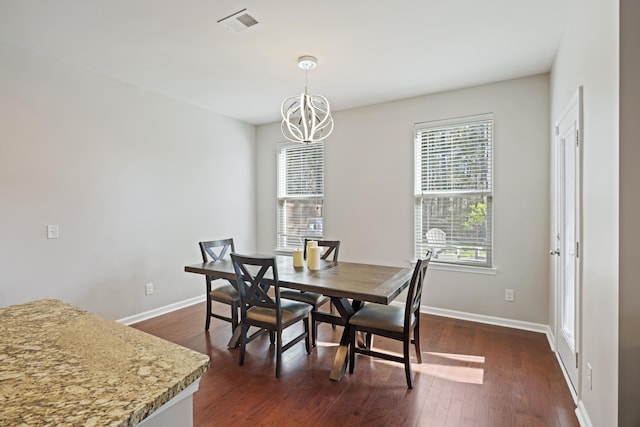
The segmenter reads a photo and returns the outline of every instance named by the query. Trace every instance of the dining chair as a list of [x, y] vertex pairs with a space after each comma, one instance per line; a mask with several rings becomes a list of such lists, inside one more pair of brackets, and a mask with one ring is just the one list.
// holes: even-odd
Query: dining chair
[[[245, 354], [249, 327], [253, 326], [270, 331], [272, 342], [275, 334], [276, 356], [276, 378], [280, 377], [282, 357], [282, 353], [304, 339], [307, 353], [311, 353], [309, 325], [309, 319], [312, 308], [309, 304], [281, 298], [275, 257], [259, 257], [240, 255], [232, 252], [231, 256], [237, 278], [237, 287], [239, 291], [241, 302], [241, 316], [240, 323], [241, 327], [239, 364], [243, 366]], [[304, 331], [290, 340], [284, 345], [283, 340], [283, 330], [301, 321], [304, 325]]]
[[[232, 333], [238, 325], [238, 311], [240, 307], [240, 296], [235, 287], [235, 281], [228, 280], [226, 281], [214, 276], [206, 275], [206, 294], [207, 298], [206, 309], [207, 311], [206, 316], [205, 331], [209, 331], [211, 318], [214, 317], [231, 323]], [[234, 242], [232, 238], [218, 240], [198, 242], [202, 256], [203, 262], [216, 261], [223, 259], [227, 253], [235, 252]], [[216, 301], [230, 306], [230, 317], [214, 313], [212, 309], [212, 301]], [[220, 283], [213, 284], [215, 280], [220, 280]]]
[[[351, 316], [348, 321], [349, 333], [349, 373], [353, 374], [355, 366], [355, 354], [357, 353], [397, 362], [404, 363], [407, 385], [409, 389], [413, 388], [410, 354], [410, 343], [414, 344], [418, 363], [422, 363], [422, 359], [420, 347], [420, 314], [421, 296], [427, 269], [431, 256], [430, 250], [423, 258], [418, 260], [414, 269], [404, 307], [371, 303], [365, 305]], [[378, 351], [371, 348], [371, 339], [367, 338], [366, 347], [357, 347], [356, 342], [356, 336], [358, 331], [366, 333], [368, 337], [372, 334], [385, 337], [403, 342], [403, 356], [399, 356], [385, 352]]]
[[307, 257], [307, 245], [309, 241], [316, 241], [318, 246], [324, 248], [321, 258], [325, 260], [329, 258], [329, 256], [333, 255], [332, 259], [334, 262], [338, 262], [338, 257], [340, 246], [340, 240], [319, 240], [311, 238], [304, 238], [303, 257], [305, 260]]
[[[303, 302], [311, 305], [313, 309], [311, 313], [312, 321], [312, 345], [315, 346], [317, 338], [317, 323], [321, 321], [318, 317], [319, 308], [329, 302], [330, 298], [324, 295], [312, 292], [307, 292], [289, 289], [284, 289], [280, 292], [282, 298]], [[340, 245], [340, 240], [317, 240], [318, 247], [325, 248], [320, 258], [326, 261], [332, 254], [332, 259], [334, 263], [338, 263], [338, 257]], [[304, 241], [303, 258], [307, 259], [307, 242], [315, 239], [305, 238]], [[330, 305], [330, 313], [333, 314], [333, 307]], [[335, 329], [335, 324], [332, 324], [333, 329]]]

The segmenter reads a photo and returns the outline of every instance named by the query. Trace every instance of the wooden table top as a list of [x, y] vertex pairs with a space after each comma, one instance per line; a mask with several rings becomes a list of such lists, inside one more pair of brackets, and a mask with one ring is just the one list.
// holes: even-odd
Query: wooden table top
[[[293, 267], [292, 256], [276, 256], [278, 277], [281, 286], [309, 292], [320, 293], [330, 297], [355, 299], [353, 300], [388, 304], [394, 299], [408, 286], [413, 270], [409, 268], [405, 268], [345, 262], [334, 263], [330, 261], [321, 260], [321, 270], [309, 270], [306, 266], [299, 268]], [[230, 259], [184, 266], [186, 272], [215, 276], [221, 278], [235, 280], [236, 276]]]

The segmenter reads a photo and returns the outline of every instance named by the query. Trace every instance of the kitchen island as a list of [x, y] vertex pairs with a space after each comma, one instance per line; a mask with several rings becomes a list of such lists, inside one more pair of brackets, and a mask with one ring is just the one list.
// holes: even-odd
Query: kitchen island
[[175, 425], [192, 426], [192, 394], [197, 390], [200, 378], [208, 367], [210, 357], [56, 300], [41, 300], [0, 309], [0, 426], [131, 426], [135, 425], [156, 426]]

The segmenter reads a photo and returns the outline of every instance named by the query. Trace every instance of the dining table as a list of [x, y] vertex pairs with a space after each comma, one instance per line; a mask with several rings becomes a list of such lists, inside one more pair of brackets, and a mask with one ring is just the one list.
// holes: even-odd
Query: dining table
[[[309, 292], [319, 293], [329, 297], [340, 316], [327, 313], [318, 313], [318, 320], [343, 326], [343, 331], [330, 374], [330, 380], [339, 381], [344, 375], [347, 367], [349, 344], [349, 331], [348, 320], [364, 303], [369, 302], [388, 305], [408, 286], [413, 272], [411, 268], [326, 260], [321, 260], [318, 269], [312, 270], [305, 265], [301, 267], [295, 267], [291, 256], [275, 255], [279, 286]], [[221, 260], [197, 263], [183, 267], [186, 272], [207, 275], [213, 278], [227, 279], [234, 283], [236, 279], [236, 273], [230, 257]], [[240, 329], [238, 325], [229, 343], [230, 348], [237, 346], [240, 338]], [[253, 254], [249, 256], [274, 256]]]

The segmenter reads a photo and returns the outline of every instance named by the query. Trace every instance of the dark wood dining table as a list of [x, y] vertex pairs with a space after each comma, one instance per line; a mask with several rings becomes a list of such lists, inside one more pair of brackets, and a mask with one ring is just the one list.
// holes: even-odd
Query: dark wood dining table
[[[366, 302], [371, 302], [388, 305], [408, 286], [413, 270], [408, 268], [345, 262], [321, 261], [320, 270], [311, 270], [306, 267], [293, 267], [292, 256], [276, 256], [278, 279], [280, 286], [303, 291], [320, 293], [330, 297], [340, 316], [322, 313], [318, 315], [322, 321], [344, 326], [343, 332], [330, 375], [330, 379], [338, 381], [343, 377], [347, 367], [349, 338], [348, 318]], [[236, 275], [231, 259], [226, 259], [185, 266], [184, 271], [235, 281]], [[235, 347], [239, 340], [240, 329], [238, 326], [228, 346]]]

